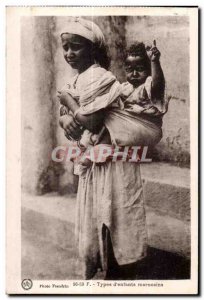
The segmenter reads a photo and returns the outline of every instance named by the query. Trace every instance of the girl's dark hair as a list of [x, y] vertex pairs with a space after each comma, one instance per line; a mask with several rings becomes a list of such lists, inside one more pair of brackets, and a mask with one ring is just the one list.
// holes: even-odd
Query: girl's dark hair
[[146, 50], [145, 44], [142, 42], [135, 41], [134, 44], [132, 44], [126, 49], [125, 54], [125, 59], [129, 56], [138, 56], [142, 58], [143, 60], [143, 62], [147, 68], [149, 72], [150, 75], [151, 73], [151, 66], [150, 61], [147, 55]]
[[98, 46], [97, 44], [93, 44], [93, 53], [95, 61], [103, 68], [107, 70], [110, 68], [110, 63], [111, 61], [108, 47], [106, 45]]

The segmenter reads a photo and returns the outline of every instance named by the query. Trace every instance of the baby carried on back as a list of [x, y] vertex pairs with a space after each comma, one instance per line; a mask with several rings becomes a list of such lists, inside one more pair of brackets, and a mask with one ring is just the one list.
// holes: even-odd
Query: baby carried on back
[[[151, 53], [149, 59], [146, 55], [146, 50], [143, 43], [137, 43], [130, 47], [126, 60], [126, 73], [128, 81], [121, 85], [113, 74], [96, 64], [92, 65], [86, 72], [86, 77], [88, 77], [88, 85], [86, 79], [86, 86], [83, 86], [83, 79], [81, 82], [80, 91], [69, 86], [65, 91], [72, 96], [79, 105], [79, 109], [75, 113], [75, 118], [78, 114], [85, 115], [89, 115], [101, 110], [105, 110], [104, 126], [109, 132], [112, 144], [119, 146], [151, 146], [157, 144], [162, 137], [162, 116], [167, 112], [168, 102], [164, 96], [164, 92], [159, 93], [160, 97], [155, 99], [152, 92], [153, 82], [151, 74], [154, 76], [154, 72], [159, 70], [157, 65], [154, 71], [155, 62], [158, 63], [158, 50], [155, 45], [150, 50]], [[85, 148], [89, 144], [96, 144], [100, 142], [99, 140], [104, 127], [99, 134], [94, 134], [86, 129], [82, 135], [80, 142]], [[149, 68], [150, 72], [147, 71], [147, 63], [149, 63]], [[68, 113], [65, 108], [62, 113]]]

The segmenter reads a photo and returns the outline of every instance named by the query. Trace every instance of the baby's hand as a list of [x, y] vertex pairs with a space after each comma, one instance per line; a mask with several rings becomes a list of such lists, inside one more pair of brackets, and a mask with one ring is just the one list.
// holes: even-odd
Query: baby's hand
[[151, 47], [149, 46], [146, 47], [147, 56], [149, 57], [150, 61], [155, 62], [155, 61], [159, 61], [161, 54], [157, 47], [156, 46], [156, 42], [154, 39], [153, 44]]

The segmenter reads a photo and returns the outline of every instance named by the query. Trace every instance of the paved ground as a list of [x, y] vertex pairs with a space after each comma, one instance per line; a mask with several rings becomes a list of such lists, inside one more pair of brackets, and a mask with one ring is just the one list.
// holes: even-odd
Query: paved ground
[[[51, 195], [30, 200], [30, 204], [36, 202], [37, 211], [27, 208], [22, 208], [22, 278], [66, 280], [67, 279], [80, 279], [80, 274], [75, 265], [75, 261], [76, 249], [74, 249], [74, 216], [75, 198], [70, 198], [69, 200], [65, 197]], [[189, 235], [189, 226], [183, 222], [165, 215], [163, 216], [156, 213], [152, 209], [147, 207], [147, 219], [149, 242], [148, 257], [138, 265], [132, 265], [121, 268], [120, 271], [111, 275], [110, 279], [182, 279], [189, 278], [189, 246], [190, 242]], [[49, 214], [46, 214], [42, 207], [46, 210], [46, 203], [50, 201], [49, 209]], [[182, 255], [178, 255], [178, 253], [185, 254], [186, 258]]]
[[[133, 264], [128, 266], [124, 266], [110, 275], [110, 279], [187, 279], [190, 275], [190, 225], [189, 218], [190, 214], [189, 197], [189, 169], [183, 169], [161, 164], [144, 166], [142, 170], [143, 177], [146, 181], [145, 189], [147, 220], [149, 244], [148, 254], [147, 258], [137, 264]], [[25, 193], [22, 197], [22, 278], [66, 280], [67, 279], [80, 279], [80, 273], [75, 264], [76, 249], [74, 249], [74, 226], [76, 195], [67, 195], [61, 196], [56, 193], [52, 193], [41, 196], [32, 196]]]
[[[23, 230], [22, 235], [23, 254], [22, 252], [22, 278], [42, 279], [51, 280], [57, 280], [80, 279], [80, 273], [75, 266], [75, 253], [76, 253], [72, 247], [64, 249], [59, 245], [55, 245], [51, 242], [45, 241], [36, 236], [29, 235]], [[184, 257], [165, 251], [150, 247], [149, 246], [147, 258], [142, 261], [138, 264], [134, 264], [127, 266], [123, 266], [118, 273], [118, 271], [112, 274], [108, 279], [185, 279], [190, 277], [190, 261]]]

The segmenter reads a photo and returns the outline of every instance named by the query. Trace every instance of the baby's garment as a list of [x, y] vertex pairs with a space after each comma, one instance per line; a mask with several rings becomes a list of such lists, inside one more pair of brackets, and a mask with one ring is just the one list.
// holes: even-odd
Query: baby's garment
[[167, 111], [168, 107], [168, 101], [166, 97], [162, 97], [159, 99], [153, 100], [151, 91], [152, 89], [152, 78], [153, 77], [149, 76], [144, 83], [139, 86], [136, 88], [132, 87], [134, 86], [128, 82], [121, 84], [121, 98], [124, 104], [124, 109], [128, 111], [133, 112], [137, 114], [143, 114], [156, 117], [160, 117], [164, 115]]

